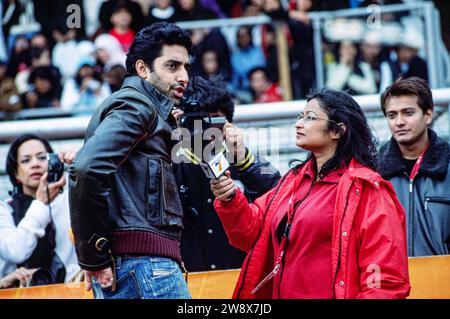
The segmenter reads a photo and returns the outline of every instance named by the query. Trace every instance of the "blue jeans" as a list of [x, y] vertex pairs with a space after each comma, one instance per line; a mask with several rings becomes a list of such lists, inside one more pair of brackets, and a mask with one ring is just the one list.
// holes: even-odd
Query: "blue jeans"
[[115, 256], [116, 273], [116, 291], [112, 292], [111, 287], [103, 288], [92, 277], [92, 283], [95, 299], [190, 299], [191, 297], [182, 273], [177, 263], [173, 260], [169, 258], [156, 256]]

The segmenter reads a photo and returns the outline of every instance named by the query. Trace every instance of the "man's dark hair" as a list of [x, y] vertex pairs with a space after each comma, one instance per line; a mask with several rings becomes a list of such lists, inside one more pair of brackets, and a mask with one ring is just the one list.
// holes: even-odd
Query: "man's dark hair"
[[230, 94], [227, 90], [226, 84], [221, 76], [210, 76], [208, 79], [198, 76], [191, 78], [185, 94], [186, 98], [198, 101], [200, 108], [206, 112], [211, 113], [222, 111], [225, 115], [228, 121], [232, 123], [234, 112], [234, 104]]
[[143, 60], [152, 70], [154, 60], [160, 56], [163, 45], [180, 45], [186, 48], [189, 54], [192, 55], [193, 49], [190, 33], [174, 24], [165, 22], [158, 22], [142, 29], [138, 32], [128, 52], [126, 62], [127, 76], [137, 75], [135, 64], [139, 59]]
[[408, 96], [406, 95], [416, 96], [418, 104], [424, 113], [429, 109], [433, 110], [434, 102], [433, 104], [432, 93], [429, 86], [427, 81], [421, 78], [417, 77], [411, 77], [404, 79], [400, 79], [395, 82], [389, 86], [384, 91], [381, 96], [381, 107], [384, 114], [386, 117], [386, 107], [391, 97]]
[[16, 138], [11, 144], [7, 155], [6, 164], [6, 172], [11, 182], [14, 187], [18, 192], [22, 193], [23, 191], [21, 184], [17, 182], [17, 177], [16, 179], [18, 164], [18, 150], [22, 144], [30, 140], [36, 140], [41, 141], [48, 153], [52, 153], [53, 150], [48, 141], [48, 140], [35, 134], [30, 133], [26, 133]]
[[[325, 163], [320, 173], [323, 175], [344, 163], [348, 166], [352, 158], [364, 165], [375, 170], [377, 149], [376, 147], [377, 141], [372, 133], [365, 115], [358, 103], [346, 92], [326, 88], [318, 91], [307, 97], [307, 101], [317, 100], [322, 110], [324, 110], [332, 122], [328, 121], [328, 131], [342, 132], [342, 136], [339, 140], [335, 153], [332, 158]], [[342, 123], [347, 127], [344, 133], [342, 127], [339, 123]]]

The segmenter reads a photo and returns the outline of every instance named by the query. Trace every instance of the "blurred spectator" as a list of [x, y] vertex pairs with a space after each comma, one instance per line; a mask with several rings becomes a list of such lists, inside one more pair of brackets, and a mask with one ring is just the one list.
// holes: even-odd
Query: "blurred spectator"
[[389, 61], [393, 77], [392, 82], [400, 78], [407, 78], [415, 76], [428, 80], [428, 71], [426, 62], [418, 56], [418, 51], [424, 47], [424, 41], [421, 34], [418, 33], [413, 30], [408, 30], [402, 37], [402, 39], [396, 51], [396, 57], [395, 57]]
[[131, 25], [131, 28], [137, 33], [144, 25], [145, 19], [142, 10], [141, 6], [137, 3], [131, 0], [108, 0], [101, 4], [99, 18], [101, 26], [97, 33], [106, 32], [113, 27], [110, 17], [111, 17], [115, 7], [122, 4], [126, 6], [131, 14], [133, 18]]
[[216, 0], [216, 1], [219, 6], [221, 10], [227, 17], [231, 18], [238, 17], [242, 16], [242, 0]]
[[125, 67], [126, 56], [122, 49], [121, 45], [117, 39], [111, 35], [107, 34], [102, 34], [95, 39], [95, 45], [97, 57], [103, 68], [103, 72], [108, 72], [110, 68], [116, 65], [121, 65]]
[[14, 113], [22, 108], [22, 103], [13, 79], [7, 76], [7, 65], [5, 61], [0, 61], [0, 111], [6, 112], [4, 119], [8, 120], [11, 119]]
[[42, 33], [41, 34], [40, 32], [33, 35], [30, 40], [30, 46], [32, 47], [45, 49], [49, 49], [49, 45], [47, 37]]
[[79, 63], [78, 71], [75, 78], [71, 78], [66, 81], [63, 90], [61, 100], [61, 108], [65, 110], [71, 110], [75, 111], [80, 108], [84, 111], [92, 111], [106, 98], [112, 93], [108, 84], [103, 82], [100, 74], [94, 71], [95, 61], [93, 58], [84, 58]]
[[250, 86], [253, 97], [255, 103], [263, 103], [283, 101], [282, 90], [276, 84], [271, 82], [268, 77], [267, 72], [265, 68], [258, 67], [253, 69], [249, 72]]
[[360, 61], [357, 56], [357, 49], [354, 43], [350, 41], [341, 41], [339, 48], [339, 62], [330, 64], [327, 71], [327, 77], [326, 86], [336, 90], [352, 90], [352, 93], [360, 95], [367, 94], [372, 94], [376, 93], [377, 89], [374, 75], [372, 71], [371, 67], [368, 63]]
[[148, 15], [147, 21], [148, 25], [157, 22], [175, 22], [176, 14], [176, 10], [172, 3], [172, 0], [155, 0], [153, 5], [150, 9]]
[[369, 64], [373, 72], [377, 88], [377, 91], [381, 93], [386, 87], [392, 83], [392, 74], [388, 62], [383, 60], [381, 54], [381, 46], [379, 36], [374, 34], [369, 33], [365, 37], [361, 46], [361, 60]]
[[336, 62], [336, 57], [334, 53], [335, 51], [336, 44], [329, 42], [328, 41], [324, 39], [322, 43], [321, 50], [322, 51], [324, 67], [326, 68], [333, 63]]
[[60, 41], [58, 33], [64, 36], [68, 31], [69, 27], [67, 22], [70, 13], [67, 12], [67, 8], [71, 5], [76, 5], [81, 9], [80, 16], [76, 18], [79, 19], [80, 25], [76, 27], [75, 35], [79, 41], [85, 37], [85, 29], [84, 0], [60, 0], [56, 1], [52, 0], [33, 0], [36, 20], [41, 24], [42, 28], [41, 32], [45, 35], [50, 42], [48, 46], [52, 49], [56, 42]]
[[30, 66], [30, 57], [29, 52], [30, 44], [28, 39], [24, 36], [18, 36], [15, 40], [13, 45], [12, 52], [9, 62], [8, 66], [8, 70], [7, 72], [10, 77], [15, 78], [18, 72], [27, 68]]
[[[86, 40], [81, 41], [78, 43], [73, 39], [68, 38], [67, 41], [62, 42], [58, 42], [55, 46], [52, 53], [52, 62], [60, 71], [64, 80], [64, 81], [70, 77], [74, 77], [77, 70], [78, 62], [81, 59], [87, 57], [95, 57], [95, 48], [94, 44], [90, 41]], [[67, 56], [70, 56], [72, 60], [72, 63], [67, 63]]]
[[1, 25], [4, 35], [5, 40], [8, 39], [11, 27], [18, 24], [20, 16], [25, 10], [24, 6], [22, 5], [21, 1], [15, 0], [8, 1], [6, 0], [2, 0], [0, 3], [0, 7], [2, 7], [2, 14], [0, 18], [2, 22]]
[[199, 0], [199, 4], [204, 8], [208, 10], [213, 12], [216, 16], [218, 18], [227, 18], [227, 17], [224, 13], [219, 5], [216, 0]]
[[292, 72], [293, 94], [294, 98], [305, 98], [307, 94], [309, 94], [314, 85], [315, 79], [315, 62], [314, 55], [313, 30], [311, 22], [308, 16], [308, 11], [312, 9], [313, 1], [311, 0], [297, 0], [289, 12], [289, 17], [288, 24], [293, 43], [290, 56], [292, 57], [291, 66]]
[[250, 87], [248, 77], [248, 72], [252, 69], [258, 66], [265, 67], [266, 63], [262, 49], [253, 45], [251, 28], [247, 26], [242, 26], [237, 31], [237, 48], [233, 51], [231, 56], [232, 74], [232, 85], [233, 93], [244, 103], [251, 103]]
[[[218, 73], [220, 73], [227, 82], [231, 80], [230, 50], [227, 41], [221, 31], [217, 28], [212, 29], [210, 28], [196, 29], [192, 36], [196, 51], [196, 57], [192, 64], [192, 75], [208, 74], [209, 72], [205, 73], [203, 57], [207, 51], [214, 51], [217, 57], [218, 65]], [[208, 54], [208, 58], [211, 58], [211, 54]], [[195, 40], [194, 33], [197, 37]]]
[[264, 54], [266, 58], [266, 62], [267, 66], [266, 67], [267, 73], [269, 80], [275, 83], [279, 81], [278, 56], [276, 41], [276, 35], [274, 27], [270, 24], [262, 25], [262, 47]]
[[[70, 228], [68, 198], [66, 191], [60, 196], [60, 191], [66, 183], [63, 175], [57, 182], [48, 184], [47, 179], [47, 172], [48, 168], [47, 155], [53, 151], [48, 141], [33, 134], [25, 134], [20, 136], [11, 144], [6, 161], [6, 170], [13, 186], [12, 198], [0, 203], [0, 276], [6, 276], [21, 267], [28, 269], [40, 269], [33, 276], [34, 284], [45, 284], [67, 282], [79, 271], [75, 250], [69, 236]], [[59, 154], [60, 159], [69, 164], [74, 160], [75, 151]], [[35, 277], [39, 274], [39, 278]]]
[[207, 9], [201, 6], [198, 2], [198, 0], [177, 0], [177, 2], [179, 9], [176, 16], [176, 21], [187, 21], [200, 20], [213, 19], [218, 18], [214, 12]]
[[105, 2], [105, 0], [83, 0], [83, 7], [85, 18], [86, 27], [85, 25], [87, 39], [92, 39], [92, 38], [96, 32], [100, 27], [100, 23], [99, 18], [101, 4]]
[[197, 57], [200, 62], [200, 69], [192, 72], [192, 76], [200, 76], [206, 79], [212, 76], [217, 75], [221, 75], [222, 78], [225, 78], [227, 72], [222, 68], [221, 68], [217, 53], [213, 50], [210, 50], [203, 52]]
[[126, 73], [126, 68], [121, 65], [114, 65], [116, 66], [112, 66], [108, 72], [106, 72], [105, 76], [105, 80], [109, 85], [111, 92], [114, 92], [120, 89], [123, 83]]
[[52, 74], [54, 74], [56, 78], [55, 81], [55, 85], [60, 88], [61, 78], [60, 72], [56, 67], [51, 64], [51, 58], [49, 49], [42, 48], [36, 47], [38, 48], [30, 48], [30, 57], [31, 63], [30, 67], [24, 69], [18, 73], [15, 79], [15, 83], [18, 90], [20, 94], [24, 93], [30, 89], [30, 84], [29, 79], [30, 75], [35, 68], [40, 67], [48, 67], [52, 69]]
[[127, 53], [134, 39], [135, 35], [135, 31], [130, 27], [132, 23], [133, 19], [131, 13], [126, 4], [118, 3], [114, 8], [112, 12], [110, 20], [113, 27], [110, 29], [109, 33], [117, 39], [121, 45], [124, 52]]
[[2, 278], [0, 278], [0, 289], [15, 288], [21, 287], [25, 287], [30, 280], [31, 280], [33, 275], [36, 271], [38, 269], [32, 269], [32, 270], [24, 268], [25, 267], [20, 267], [11, 273]]
[[46, 66], [39, 66], [32, 71], [29, 78], [29, 82], [32, 86], [31, 90], [22, 94], [22, 99], [24, 108], [36, 108], [55, 107], [60, 105], [61, 89], [60, 83], [58, 81], [58, 75], [53, 68]]
[[265, 7], [269, 15], [276, 19], [280, 19], [287, 22], [289, 27], [290, 35], [293, 44], [290, 50], [291, 78], [294, 99], [305, 98], [314, 85], [315, 77], [315, 68], [313, 38], [313, 29], [307, 12], [312, 8], [313, 4], [312, 0], [298, 0], [290, 3], [290, 7], [288, 11], [284, 11], [277, 0], [267, 0]]
[[251, 16], [256, 16], [260, 15], [264, 13], [264, 10], [265, 0], [250, 0], [245, 2], [243, 5], [243, 11], [242, 16], [246, 17]]

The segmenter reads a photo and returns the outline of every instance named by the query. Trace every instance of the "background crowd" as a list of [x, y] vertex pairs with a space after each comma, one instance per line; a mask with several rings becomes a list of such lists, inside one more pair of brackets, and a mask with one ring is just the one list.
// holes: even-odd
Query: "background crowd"
[[[11, 119], [14, 113], [22, 109], [57, 107], [65, 111], [90, 112], [107, 96], [120, 88], [125, 74], [125, 56], [137, 32], [143, 27], [158, 21], [172, 22], [268, 15], [275, 21], [286, 22], [284, 31], [288, 44], [292, 99], [304, 98], [315, 86], [316, 80], [313, 41], [313, 26], [309, 15], [311, 11], [332, 10], [366, 6], [370, 4], [400, 4], [401, 0], [372, 1], [254, 0], [231, 1], [211, 0], [161, 0], [139, 1], [126, 0], [66, 1], [42, 1], [16, 0], [2, 2], [3, 41], [0, 34], [0, 111], [4, 112], [3, 119]], [[192, 76], [199, 75], [206, 77], [219, 74], [223, 76], [236, 103], [240, 104], [281, 101], [285, 99], [285, 93], [280, 86], [276, 33], [273, 23], [255, 26], [245, 26], [230, 28], [206, 28], [191, 30], [196, 51], [193, 61]], [[349, 89], [355, 94], [369, 94], [381, 92], [385, 87], [400, 77], [418, 76], [428, 80], [426, 61], [423, 57], [424, 39], [421, 33], [410, 30], [391, 43], [384, 43], [382, 34], [375, 32], [365, 32], [357, 39], [324, 39], [323, 48], [326, 86], [337, 89]], [[68, 28], [68, 7], [74, 4], [81, 8], [80, 24], [72, 28]], [[399, 16], [387, 15], [382, 18], [388, 20], [398, 20]]]

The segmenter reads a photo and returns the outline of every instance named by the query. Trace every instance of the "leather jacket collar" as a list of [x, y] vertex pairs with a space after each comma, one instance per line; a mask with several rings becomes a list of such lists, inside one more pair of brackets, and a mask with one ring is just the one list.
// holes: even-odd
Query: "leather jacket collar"
[[169, 116], [174, 105], [174, 101], [165, 95], [160, 92], [151, 84], [147, 81], [143, 79], [138, 76], [130, 76], [125, 78], [122, 88], [130, 87], [138, 91], [148, 97], [153, 103], [160, 114], [164, 120], [167, 120]]

